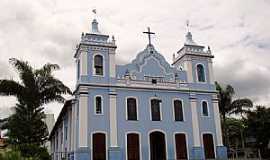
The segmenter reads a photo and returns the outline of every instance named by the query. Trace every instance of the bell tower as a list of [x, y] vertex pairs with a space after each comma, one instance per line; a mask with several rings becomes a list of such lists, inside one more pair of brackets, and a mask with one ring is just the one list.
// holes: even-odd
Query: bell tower
[[173, 56], [173, 61], [172, 65], [176, 68], [179, 68], [186, 71], [187, 73], [187, 82], [190, 83], [203, 83], [214, 84], [213, 70], [212, 67], [212, 58], [214, 58], [211, 51], [209, 45], [207, 49], [205, 49], [205, 47], [201, 45], [199, 45], [195, 42], [194, 41], [192, 37], [192, 33], [188, 30], [187, 34], [185, 35], [186, 39], [184, 45], [177, 53], [178, 54]]
[[[99, 28], [99, 24], [96, 18], [94, 18], [91, 24], [90, 33], [82, 33], [80, 42], [77, 46], [76, 52], [74, 57], [75, 57], [77, 64], [77, 83], [83, 82], [84, 83], [109, 83], [111, 78], [115, 78], [115, 52], [117, 47], [115, 43], [115, 39], [113, 35], [110, 39], [110, 36], [102, 33]], [[95, 14], [97, 13], [93, 11]]]

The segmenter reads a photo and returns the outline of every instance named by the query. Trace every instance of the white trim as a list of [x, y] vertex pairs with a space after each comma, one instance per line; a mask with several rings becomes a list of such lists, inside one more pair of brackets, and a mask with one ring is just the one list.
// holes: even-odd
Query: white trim
[[97, 133], [100, 133], [105, 134], [105, 146], [106, 144], [105, 149], [106, 159], [108, 159], [108, 143], [107, 132], [105, 131], [95, 131], [91, 132], [91, 138], [90, 145], [91, 159], [93, 159], [93, 135]]
[[[109, 54], [109, 68], [110, 74], [109, 72], [110, 76], [110, 77], [115, 78], [116, 77], [116, 73], [115, 69], [116, 71], [115, 58], [115, 53], [110, 53]], [[113, 51], [115, 52], [115, 50]]]
[[[202, 63], [196, 63], [195, 68], [196, 73], [195, 71], [196, 75], [196, 82], [198, 83], [202, 83], [203, 84], [207, 83], [208, 80], [207, 79], [205, 68], [206, 68], [204, 64]], [[198, 76], [197, 67], [198, 65], [202, 65], [203, 66], [204, 76], [205, 81], [203, 82], [199, 81]]]
[[219, 146], [223, 146], [222, 134], [221, 127], [220, 117], [219, 110], [218, 101], [213, 101], [212, 99], [213, 109], [214, 119], [215, 123], [216, 133], [217, 145]]
[[213, 63], [210, 59], [208, 62], [208, 66], [209, 80], [212, 85], [214, 82], [214, 78], [213, 67]]
[[[135, 96], [127, 96], [125, 99], [125, 104], [126, 118], [127, 121], [131, 121], [134, 122], [139, 121], [139, 113], [138, 109], [139, 111], [138, 103], [139, 105], [138, 98]], [[137, 115], [136, 120], [128, 120], [128, 110], [127, 106], [128, 108], [127, 104], [127, 100], [130, 98], [134, 98], [136, 101], [136, 113]]]
[[[105, 77], [105, 67], [106, 69], [105, 64], [105, 56], [103, 54], [99, 53], [94, 53], [92, 57], [92, 75], [98, 77]], [[103, 70], [103, 74], [101, 75], [97, 75], [95, 72], [95, 64], [94, 66], [95, 61], [94, 63], [95, 56], [97, 56], [98, 55], [102, 56], [102, 60]]]
[[153, 121], [152, 118], [151, 102], [151, 100], [155, 99], [160, 100], [161, 100], [160, 107], [160, 121], [164, 120], [163, 119], [162, 112], [162, 99], [158, 97], [150, 97], [149, 99], [149, 103], [150, 117], [150, 121], [155, 122], [160, 122], [158, 121]]
[[128, 160], [127, 144], [127, 138], [128, 134], [137, 134], [139, 137], [139, 148], [140, 156], [140, 160], [142, 160], [142, 154], [141, 139], [141, 133], [137, 131], [129, 131], [125, 133], [125, 159]]
[[175, 138], [176, 134], [184, 134], [185, 135], [186, 147], [187, 155], [187, 159], [189, 159], [189, 153], [188, 138], [188, 134], [185, 132], [174, 132], [173, 135], [174, 150], [175, 154], [175, 159], [177, 159], [176, 143], [176, 139]]
[[203, 135], [206, 134], [211, 134], [212, 136], [214, 150], [214, 154], [215, 158], [217, 157], [216, 154], [216, 146], [215, 137], [214, 139], [215, 134], [213, 132], [209, 131], [203, 131], [205, 132], [201, 132], [201, 141], [203, 149], [203, 152], [205, 152], [204, 142], [203, 139]]
[[116, 95], [109, 95], [109, 110], [110, 110], [109, 114], [110, 118], [109, 116], [110, 122], [109, 120], [110, 128], [110, 147], [118, 147], [118, 135], [117, 131], [118, 133], [117, 126], [117, 99]]
[[[104, 100], [102, 95], [95, 95], [94, 98], [94, 102], [93, 100], [94, 104], [94, 115], [100, 116], [98, 115], [104, 115], [104, 110], [103, 112], [104, 107], [103, 106], [103, 102]], [[101, 113], [96, 113], [96, 97], [101, 97]]]
[[78, 106], [79, 112], [79, 127], [78, 131], [80, 136], [79, 137], [79, 147], [87, 147], [88, 143], [87, 145], [88, 132], [87, 134], [88, 122], [88, 111], [89, 105], [88, 107], [89, 99], [88, 95], [80, 95], [79, 100], [79, 108]]
[[88, 68], [87, 70], [88, 66], [87, 68], [88, 64], [87, 66], [88, 62], [88, 52], [86, 51], [81, 51], [80, 58], [80, 76], [83, 75], [87, 75], [88, 73]]
[[162, 131], [164, 130], [158, 129], [153, 129], [149, 131], [148, 132], [147, 136], [148, 134], [148, 145], [149, 153], [148, 151], [149, 155], [148, 153], [149, 157], [149, 160], [151, 159], [151, 149], [150, 138], [150, 134], [154, 132], [160, 132], [164, 134], [165, 145], [165, 149], [166, 155], [165, 154], [166, 159], [168, 159], [168, 155], [167, 140], [167, 136], [166, 132]]
[[[200, 104], [201, 108], [200, 106], [201, 113], [201, 116], [206, 118], [210, 118], [211, 116], [210, 117], [210, 112], [208, 100], [203, 99], [203, 101], [202, 99]], [[206, 117], [203, 113], [203, 102], [206, 102], [207, 106], [208, 117], [207, 115]]]
[[[185, 113], [184, 107], [184, 103], [183, 99], [179, 98], [175, 97], [177, 98], [173, 98], [172, 101], [172, 105], [173, 117], [173, 121], [176, 122], [186, 122]], [[181, 104], [183, 116], [183, 121], [176, 121], [175, 118], [174, 101], [176, 100], [180, 100], [182, 104]]]
[[193, 141], [193, 146], [198, 147], [202, 146], [201, 145], [200, 140], [200, 136], [199, 134], [200, 132], [198, 119], [197, 104], [197, 100], [191, 100], [190, 103], [191, 111], [192, 121], [192, 125]]

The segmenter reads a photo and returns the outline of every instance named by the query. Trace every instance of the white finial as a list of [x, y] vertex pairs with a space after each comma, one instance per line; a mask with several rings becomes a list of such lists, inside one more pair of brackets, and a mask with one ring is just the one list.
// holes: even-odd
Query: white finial
[[187, 20], [186, 23], [187, 28], [187, 32], [189, 32], [189, 20]]
[[93, 9], [92, 11], [94, 15], [94, 18], [92, 22], [92, 33], [100, 33], [98, 27], [98, 23], [96, 19], [96, 15], [97, 13], [96, 9]]

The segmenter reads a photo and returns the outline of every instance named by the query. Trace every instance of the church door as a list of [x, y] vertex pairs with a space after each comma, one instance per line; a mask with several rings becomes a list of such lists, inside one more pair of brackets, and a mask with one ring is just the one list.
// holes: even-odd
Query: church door
[[165, 135], [163, 133], [156, 131], [157, 132], [152, 132], [150, 135], [150, 154], [151, 160], [166, 160], [166, 152]]
[[188, 159], [187, 154], [186, 138], [185, 134], [175, 134], [175, 140], [176, 154], [177, 160], [186, 160]]
[[215, 158], [214, 147], [213, 138], [212, 134], [203, 134], [203, 140], [204, 148], [205, 158], [208, 159], [213, 159]]
[[139, 135], [134, 133], [131, 133], [127, 135], [127, 156], [128, 158], [126, 159], [131, 160], [140, 160], [140, 148]]
[[93, 135], [92, 147], [93, 153], [92, 151], [93, 155], [93, 160], [106, 160], [106, 139], [105, 134], [101, 133], [96, 133], [94, 134]]

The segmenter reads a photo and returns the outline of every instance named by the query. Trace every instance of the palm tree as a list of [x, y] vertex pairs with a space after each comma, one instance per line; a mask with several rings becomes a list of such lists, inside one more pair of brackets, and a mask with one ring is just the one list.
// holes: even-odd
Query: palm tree
[[27, 105], [27, 107], [39, 108], [41, 106], [50, 102], [55, 101], [62, 103], [66, 100], [61, 94], [71, 94], [71, 90], [66, 86], [59, 80], [52, 75], [53, 71], [60, 69], [60, 67], [56, 64], [45, 64], [42, 68], [38, 69], [34, 69], [25, 61], [18, 60], [12, 57], [9, 62], [17, 69], [21, 81], [17, 82], [13, 80], [8, 80], [4, 79], [0, 80], [0, 95], [5, 96], [13, 96], [17, 97], [19, 103]]
[[10, 144], [18, 145], [23, 154], [27, 154], [25, 150], [27, 147], [25, 146], [31, 146], [29, 151], [33, 150], [33, 145], [39, 146], [43, 144], [47, 138], [48, 134], [47, 128], [43, 120], [45, 117], [44, 109], [43, 106], [48, 103], [55, 101], [62, 103], [66, 100], [62, 95], [65, 94], [71, 94], [71, 90], [66, 86], [59, 80], [52, 75], [53, 71], [60, 69], [58, 65], [49, 63], [45, 65], [39, 69], [35, 69], [30, 66], [28, 62], [13, 58], [9, 61], [15, 68], [18, 72], [20, 80], [18, 82], [11, 79], [4, 79], [0, 80], [0, 95], [5, 96], [14, 96], [17, 98], [18, 102], [14, 108], [15, 110], [14, 114], [9, 117], [3, 128], [8, 129], [8, 135]]
[[228, 135], [226, 123], [226, 116], [232, 114], [241, 114], [241, 117], [243, 117], [243, 113], [244, 113], [251, 108], [252, 108], [253, 104], [251, 100], [246, 98], [233, 100], [233, 96], [235, 93], [234, 89], [231, 85], [227, 85], [225, 88], [221, 86], [218, 82], [215, 82], [216, 88], [216, 89], [218, 92], [219, 104], [219, 108], [221, 116], [223, 133], [224, 144], [228, 146]]

